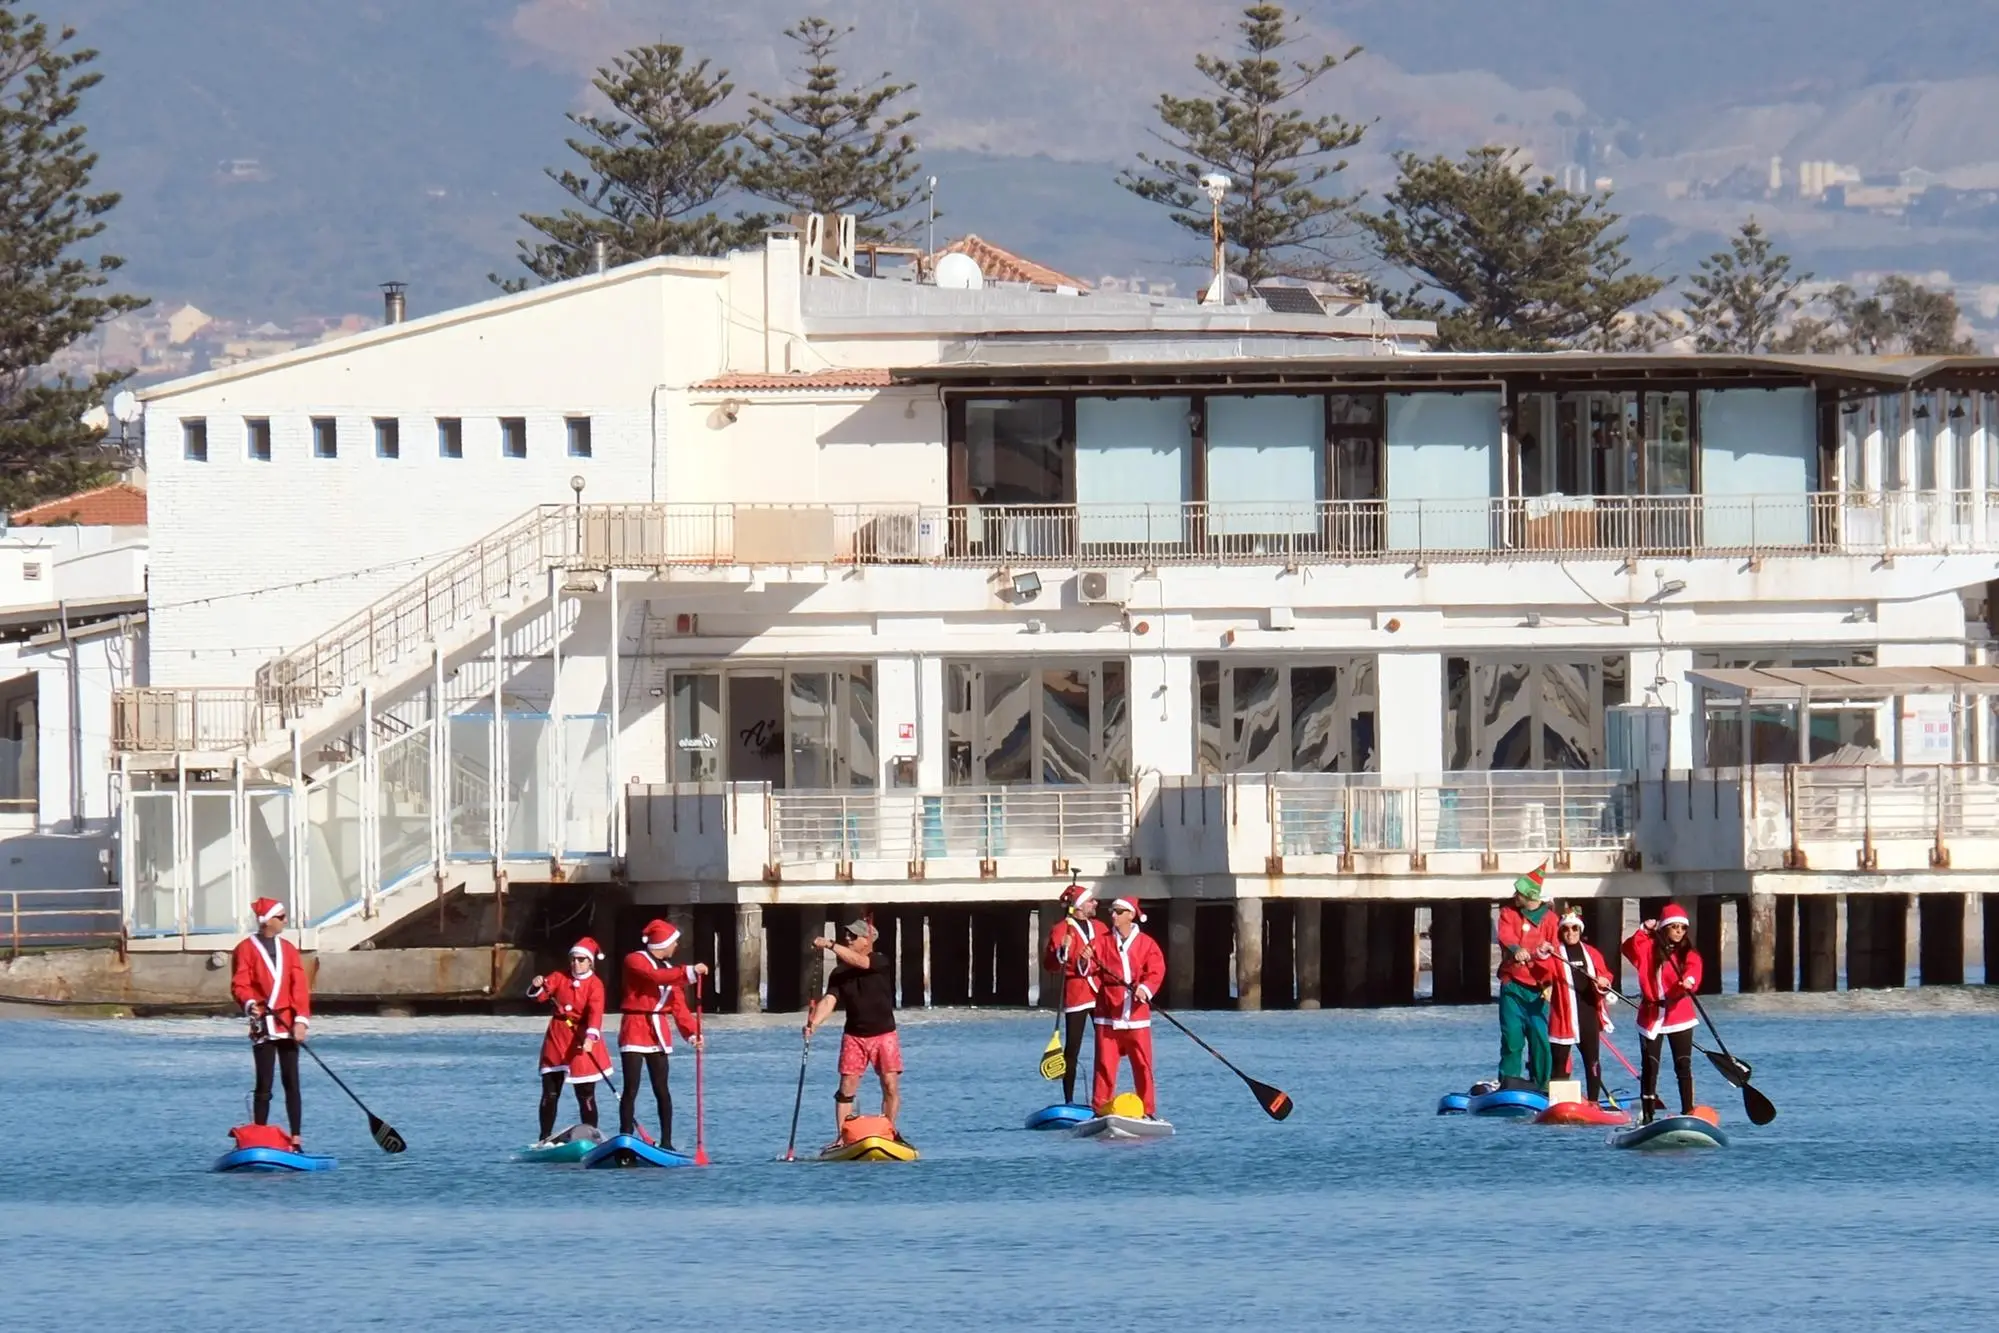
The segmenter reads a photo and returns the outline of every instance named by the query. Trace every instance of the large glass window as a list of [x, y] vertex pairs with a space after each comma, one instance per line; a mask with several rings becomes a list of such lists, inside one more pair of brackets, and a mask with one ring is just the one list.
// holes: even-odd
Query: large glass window
[[972, 503], [983, 505], [1027, 505], [1067, 503], [1070, 497], [1068, 453], [1063, 436], [1063, 403], [1057, 398], [1028, 398], [1011, 400], [969, 400], [965, 405], [966, 480]]
[[[1814, 699], [1808, 707], [1806, 761], [1817, 761], [1835, 757], [1844, 749], [1854, 762], [1878, 762], [1887, 706], [1881, 701]], [[1695, 670], [1778, 668], [1872, 667], [1877, 662], [1876, 650], [1831, 648], [1750, 648], [1695, 652]], [[1736, 767], [1744, 762], [1742, 714], [1739, 701], [1699, 691], [1703, 733], [1703, 761], [1706, 767]], [[1750, 709], [1748, 741], [1753, 762], [1778, 764], [1797, 762], [1800, 754], [1797, 711], [1794, 705], [1758, 705]]]
[[1604, 761], [1604, 720], [1606, 708], [1627, 701], [1626, 658], [1606, 656], [1576, 659], [1540, 658], [1521, 660], [1474, 657], [1451, 657], [1446, 664], [1445, 737], [1449, 767], [1454, 770], [1578, 771], [1600, 768]]
[[1076, 499], [1079, 506], [1078, 539], [1087, 547], [1177, 545], [1184, 541], [1185, 504], [1192, 499], [1192, 401], [1186, 397], [1136, 398], [1078, 398], [1076, 405]]
[[946, 664], [948, 776], [952, 785], [1098, 785], [1128, 782], [1131, 768], [1127, 665], [1120, 660], [1046, 664], [950, 662]]
[[38, 676], [28, 673], [0, 687], [0, 810], [32, 813], [38, 808], [39, 782], [38, 755]]
[[874, 666], [869, 662], [794, 668], [746, 667], [722, 671], [682, 670], [671, 675], [670, 770], [675, 781], [763, 781], [784, 789], [872, 788], [878, 780]]
[[1197, 766], [1200, 773], [1263, 772], [1364, 772], [1375, 768], [1375, 660], [1357, 657], [1283, 663], [1241, 663], [1204, 660], [1197, 662]]
[[1317, 502], [1325, 496], [1326, 401], [1319, 396], [1219, 395], [1207, 399], [1207, 486], [1210, 533], [1223, 536], [1312, 534], [1319, 530]]

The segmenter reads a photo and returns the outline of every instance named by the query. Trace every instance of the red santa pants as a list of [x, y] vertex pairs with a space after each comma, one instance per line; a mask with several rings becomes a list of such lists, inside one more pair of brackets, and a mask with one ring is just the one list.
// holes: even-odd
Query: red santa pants
[[1095, 1028], [1096, 1036], [1092, 1106], [1101, 1114], [1115, 1097], [1119, 1058], [1128, 1060], [1131, 1066], [1134, 1089], [1142, 1101], [1148, 1118], [1156, 1116], [1156, 1098], [1153, 1073], [1153, 1057], [1150, 1028], [1119, 1029], [1100, 1023]]

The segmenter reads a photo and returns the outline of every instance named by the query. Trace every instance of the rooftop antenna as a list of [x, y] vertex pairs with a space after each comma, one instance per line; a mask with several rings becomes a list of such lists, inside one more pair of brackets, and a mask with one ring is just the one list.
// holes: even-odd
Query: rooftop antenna
[[1211, 201], [1214, 281], [1203, 303], [1224, 304], [1226, 300], [1225, 252], [1221, 207], [1224, 199], [1232, 185], [1231, 177], [1221, 173], [1210, 173], [1202, 177], [1200, 183]]
[[926, 258], [934, 257], [936, 252], [934, 238], [934, 227], [936, 212], [936, 196], [938, 181], [934, 175], [927, 179], [928, 210], [926, 240]]

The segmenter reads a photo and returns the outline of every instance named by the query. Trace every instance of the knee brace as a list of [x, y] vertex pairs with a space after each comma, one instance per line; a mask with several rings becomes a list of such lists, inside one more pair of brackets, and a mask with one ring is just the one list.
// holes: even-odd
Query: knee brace
[[837, 1105], [850, 1105], [854, 1104], [856, 1099], [854, 1095], [843, 1094], [836, 1091], [833, 1099]]

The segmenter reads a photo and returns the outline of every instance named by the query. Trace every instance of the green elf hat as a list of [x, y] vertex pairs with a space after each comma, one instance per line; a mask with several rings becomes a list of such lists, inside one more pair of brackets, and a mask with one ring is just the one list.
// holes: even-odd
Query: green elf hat
[[1516, 878], [1513, 887], [1514, 892], [1531, 902], [1538, 903], [1542, 898], [1544, 890], [1544, 874], [1547, 862], [1543, 863], [1527, 874]]

